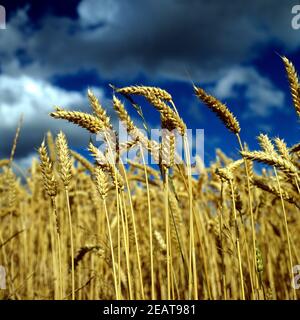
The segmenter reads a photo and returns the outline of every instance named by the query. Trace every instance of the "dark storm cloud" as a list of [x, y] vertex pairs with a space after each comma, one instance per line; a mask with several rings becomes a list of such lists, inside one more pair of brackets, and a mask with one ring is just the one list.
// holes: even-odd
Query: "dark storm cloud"
[[[57, 75], [63, 75], [85, 69], [96, 69], [100, 76], [106, 80], [118, 78], [129, 81], [140, 74], [158, 81], [164, 77], [170, 79], [187, 79], [187, 70], [195, 80], [203, 83], [214, 81], [218, 90], [224, 90], [222, 79], [232, 78], [232, 87], [241, 82], [241, 74], [245, 76], [245, 70], [239, 68], [234, 79], [230, 70], [260, 55], [271, 43], [283, 48], [285, 54], [298, 48], [300, 43], [299, 31], [291, 29], [291, 11], [294, 1], [269, 0], [253, 1], [156, 0], [147, 1], [129, 0], [82, 0], [76, 9], [78, 15], [59, 15], [42, 13], [37, 25], [31, 20], [32, 16], [24, 9], [11, 14], [5, 31], [0, 33], [0, 114], [3, 121], [0, 127], [1, 145], [1, 154], [8, 155], [19, 116], [24, 111], [25, 119], [17, 156], [27, 156], [38, 145], [48, 129], [55, 131], [62, 129], [66, 132], [73, 146], [85, 145], [88, 138], [82, 131], [62, 122], [50, 120], [47, 114], [54, 104], [78, 106], [87, 105], [84, 93], [74, 94], [51, 84], [48, 80]], [[275, 90], [265, 81], [269, 102]], [[248, 79], [252, 73], [248, 72], [243, 84], [248, 85]], [[266, 92], [260, 94], [265, 103]], [[53, 94], [49, 100], [49, 92]]]
[[[83, 0], [78, 7], [79, 18], [76, 20], [65, 17], [47, 16], [43, 21], [42, 27], [31, 35], [24, 43], [28, 55], [35, 63], [27, 65], [26, 70], [34, 74], [46, 75], [73, 71], [77, 69], [95, 67], [103, 77], [133, 77], [142, 72], [151, 77], [162, 76], [173, 78], [186, 78], [186, 69], [198, 80], [213, 80], [223, 71], [233, 65], [239, 64], [259, 55], [261, 51], [271, 43], [276, 43], [289, 51], [297, 48], [300, 43], [299, 33], [291, 28], [291, 11], [294, 1], [269, 0], [263, 1], [244, 1], [164, 0], [141, 1]], [[14, 72], [14, 66], [7, 64], [7, 72]]]

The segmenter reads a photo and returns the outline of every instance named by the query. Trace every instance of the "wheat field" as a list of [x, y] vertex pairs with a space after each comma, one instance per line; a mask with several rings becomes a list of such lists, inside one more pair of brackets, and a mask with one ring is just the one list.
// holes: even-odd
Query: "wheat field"
[[[242, 139], [242, 130], [238, 121], [226, 105], [199, 87], [194, 86], [194, 99], [198, 99], [199, 107], [208, 107], [232, 133], [239, 149], [236, 159], [231, 159], [217, 148], [215, 161], [206, 168], [199, 156], [195, 165], [191, 165], [185, 123], [178, 113], [171, 95], [163, 89], [143, 86], [131, 86], [123, 88], [113, 88], [112, 103], [115, 111], [130, 136], [128, 141], [120, 143], [110, 118], [93, 92], [88, 91], [91, 114], [68, 110], [57, 106], [50, 115], [58, 121], [68, 121], [90, 132], [92, 139], [87, 147], [93, 162], [69, 148], [67, 138], [63, 132], [54, 137], [49, 131], [37, 150], [39, 160], [34, 160], [23, 177], [19, 174], [14, 159], [21, 125], [17, 128], [10, 159], [0, 159], [0, 263], [5, 269], [6, 288], [0, 290], [1, 299], [192, 299], [262, 299], [296, 299], [300, 297], [297, 287], [295, 266], [299, 265], [300, 231], [300, 191], [299, 187], [300, 145], [287, 146], [283, 139], [269, 137], [263, 133], [258, 136], [260, 150], [251, 151]], [[160, 143], [150, 140], [134, 123], [127, 112], [126, 105], [134, 103], [135, 96], [141, 96], [159, 113], [164, 134]], [[294, 65], [284, 56], [283, 61], [286, 69], [296, 114], [300, 117], [300, 86]], [[178, 163], [175, 147], [177, 139], [182, 139], [186, 159]], [[102, 152], [92, 138], [101, 133], [107, 148]], [[122, 160], [122, 154], [135, 148], [137, 155], [126, 163]], [[147, 164], [146, 154], [151, 154], [158, 165]], [[253, 165], [258, 162], [264, 164], [258, 171]]]

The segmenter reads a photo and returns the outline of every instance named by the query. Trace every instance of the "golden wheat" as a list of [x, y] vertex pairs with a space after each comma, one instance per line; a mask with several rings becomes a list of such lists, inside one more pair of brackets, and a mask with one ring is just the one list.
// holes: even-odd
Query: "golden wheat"
[[[2, 299], [233, 299], [295, 299], [300, 297], [298, 292], [291, 287], [292, 266], [300, 263], [297, 249], [300, 245], [299, 196], [300, 143], [290, 146], [280, 137], [271, 138], [264, 134], [258, 135], [260, 150], [250, 151], [245, 143], [241, 143], [239, 123], [227, 106], [200, 88], [194, 87], [197, 98], [207, 105], [237, 137], [240, 149], [239, 158], [232, 159], [220, 150], [216, 150], [216, 159], [206, 166], [197, 158], [192, 168], [186, 137], [186, 126], [178, 113], [170, 93], [160, 88], [141, 86], [131, 86], [123, 88], [114, 88], [114, 93], [125, 96], [142, 95], [161, 115], [162, 143], [150, 139], [133, 122], [123, 102], [113, 95], [112, 104], [121, 122], [125, 125], [130, 139], [120, 143], [112, 122], [106, 111], [92, 91], [87, 91], [92, 114], [58, 108], [50, 116], [78, 125], [93, 134], [101, 133], [106, 143], [103, 152], [91, 141], [88, 147], [95, 163], [69, 148], [66, 136], [61, 132], [57, 135], [55, 144], [51, 133], [47, 132], [47, 147], [44, 140], [38, 150], [40, 161], [34, 160], [24, 177], [19, 177], [14, 157], [19, 132], [18, 128], [13, 145], [10, 159], [0, 159], [0, 260], [7, 270], [7, 289], [0, 291]], [[299, 115], [299, 87], [297, 74], [292, 64], [284, 58], [294, 103]], [[180, 137], [174, 133], [174, 129], [183, 135], [186, 161], [177, 163], [176, 145]], [[136, 148], [133, 159], [124, 164], [121, 155]], [[148, 165], [145, 151], [149, 151], [157, 163]], [[254, 166], [255, 161], [263, 164], [262, 170]]]

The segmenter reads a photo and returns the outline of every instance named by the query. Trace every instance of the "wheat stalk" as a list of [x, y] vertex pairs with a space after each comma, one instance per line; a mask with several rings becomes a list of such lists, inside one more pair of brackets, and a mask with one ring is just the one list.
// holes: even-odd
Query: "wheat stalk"
[[[55, 200], [57, 193], [57, 182], [54, 176], [53, 169], [53, 164], [50, 159], [48, 155], [47, 150], [45, 146], [45, 142], [43, 141], [38, 151], [39, 153], [41, 164], [40, 164], [43, 177], [44, 187], [47, 193], [51, 199], [52, 204], [53, 218], [53, 222], [56, 228], [56, 248], [53, 255], [58, 257], [58, 265], [57, 269], [56, 269], [54, 265], [54, 270], [57, 270], [59, 274], [59, 286], [60, 298], [62, 298], [62, 262], [61, 255], [60, 224], [60, 220], [57, 213], [56, 200]], [[55, 258], [52, 260], [55, 261]]]
[[94, 174], [95, 182], [98, 192], [102, 199], [105, 211], [106, 221], [108, 230], [110, 246], [112, 262], [113, 270], [114, 281], [116, 297], [118, 299], [120, 299], [120, 294], [118, 288], [118, 284], [116, 268], [113, 245], [111, 228], [108, 213], [106, 202], [106, 200], [108, 189], [108, 184], [107, 177], [103, 171], [99, 166], [96, 166]]
[[68, 216], [69, 227], [71, 247], [71, 266], [72, 288], [72, 300], [75, 300], [75, 277], [74, 254], [74, 247], [73, 232], [72, 219], [70, 207], [69, 194], [68, 188], [70, 181], [72, 177], [71, 172], [71, 163], [68, 146], [66, 137], [62, 131], [57, 136], [56, 142], [57, 154], [59, 165], [59, 171], [62, 181], [64, 185], [67, 206]]

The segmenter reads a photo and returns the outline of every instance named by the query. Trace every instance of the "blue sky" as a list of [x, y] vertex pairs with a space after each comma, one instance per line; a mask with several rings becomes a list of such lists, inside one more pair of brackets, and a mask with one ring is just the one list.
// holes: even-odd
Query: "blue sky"
[[[278, 136], [293, 144], [299, 141], [299, 123], [290, 99], [288, 83], [282, 62], [278, 54], [287, 56], [300, 71], [300, 31], [292, 28], [292, 7], [300, 1], [260, 0], [246, 1], [163, 0], [139, 0], [13, 1], [0, 1], [5, 8], [7, 16], [6, 29], [0, 31], [0, 134], [1, 138], [0, 157], [8, 156], [19, 116], [24, 113], [24, 123], [16, 155], [21, 166], [29, 162], [48, 129], [56, 132], [61, 129], [67, 133], [71, 147], [77, 149], [88, 144], [89, 136], [82, 130], [64, 122], [51, 119], [48, 115], [55, 105], [85, 111], [89, 110], [86, 95], [87, 87], [92, 88], [103, 104], [111, 111], [111, 90], [109, 83], [120, 86], [140, 84], [160, 86], [170, 92], [182, 117], [190, 129], [205, 129], [205, 164], [214, 158], [214, 148], [221, 148], [231, 156], [236, 155], [237, 147], [235, 137], [226, 130], [217, 118], [198, 101], [193, 93], [191, 80], [226, 103], [240, 121], [242, 139], [248, 143], [252, 149], [257, 148], [255, 137], [261, 132], [267, 133], [272, 137]], [[157, 127], [157, 116], [152, 108], [139, 99], [148, 123], [152, 127]], [[138, 118], [134, 112], [129, 111], [133, 117]]]

